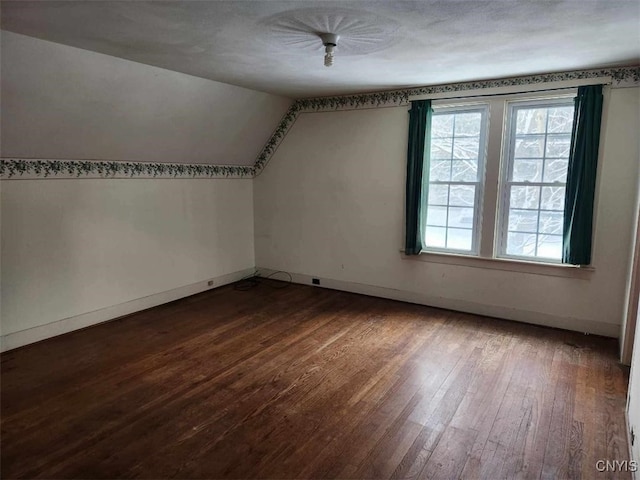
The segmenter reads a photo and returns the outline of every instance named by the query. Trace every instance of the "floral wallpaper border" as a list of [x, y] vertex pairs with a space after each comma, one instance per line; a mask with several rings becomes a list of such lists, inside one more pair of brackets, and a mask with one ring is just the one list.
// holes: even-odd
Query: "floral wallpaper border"
[[561, 81], [608, 77], [612, 77], [613, 86], [623, 86], [627, 84], [636, 85], [640, 84], [640, 66], [586, 70], [523, 76], [498, 79], [429, 86], [352, 95], [309, 98], [296, 100], [287, 112], [260, 154], [255, 164], [255, 176], [259, 175], [294, 123], [300, 113], [338, 110], [407, 105], [411, 96], [456, 92], [489, 88], [537, 84]]
[[386, 106], [407, 104], [411, 96], [425, 95], [483, 89], [536, 84], [572, 80], [611, 77], [614, 86], [623, 85], [626, 81], [635, 84], [640, 83], [640, 66], [605, 69], [600, 69], [533, 75], [492, 80], [485, 80], [450, 84], [446, 84], [364, 94], [304, 99], [298, 100], [299, 108], [304, 111], [313, 111], [329, 109], [350, 108], [359, 108], [375, 106]]
[[310, 112], [407, 105], [411, 96], [464, 91], [490, 88], [536, 84], [570, 80], [611, 77], [613, 86], [640, 85], [640, 65], [630, 67], [607, 68], [535, 75], [420, 87], [352, 95], [309, 98], [296, 100], [288, 110], [258, 156], [253, 166], [112, 161], [72, 160], [27, 159], [9, 158], [0, 159], [0, 178], [6, 179], [27, 178], [253, 178], [261, 173], [295, 122], [300, 113]]
[[4, 179], [21, 178], [161, 178], [253, 178], [255, 170], [253, 166], [243, 166], [196, 164], [166, 163], [111, 161], [79, 160], [19, 159], [7, 158], [9, 159], [0, 159], [0, 177]]

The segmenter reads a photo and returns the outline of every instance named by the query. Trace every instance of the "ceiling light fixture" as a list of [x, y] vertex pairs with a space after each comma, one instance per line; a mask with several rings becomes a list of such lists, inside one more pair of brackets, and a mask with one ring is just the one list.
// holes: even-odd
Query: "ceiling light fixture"
[[334, 49], [336, 48], [339, 37], [337, 34], [329, 33], [321, 33], [320, 37], [325, 47], [324, 66], [328, 67], [332, 66], [334, 61]]

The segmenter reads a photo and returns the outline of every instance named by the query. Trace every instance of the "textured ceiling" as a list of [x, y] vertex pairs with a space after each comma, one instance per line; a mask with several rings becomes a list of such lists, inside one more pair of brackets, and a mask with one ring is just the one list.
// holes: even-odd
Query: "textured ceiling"
[[[318, 1], [91, 1], [1, 1], [2, 28], [11, 31], [218, 81], [292, 97], [328, 95], [607, 66], [638, 64], [640, 56], [640, 0], [530, 0]], [[332, 68], [323, 67], [323, 47], [316, 33], [328, 30], [341, 35]]]

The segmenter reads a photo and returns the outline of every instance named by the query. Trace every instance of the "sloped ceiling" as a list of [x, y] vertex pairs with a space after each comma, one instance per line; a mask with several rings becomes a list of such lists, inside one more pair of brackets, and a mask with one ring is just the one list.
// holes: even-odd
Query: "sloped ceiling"
[[[318, 1], [272, 1], [2, 1], [2, 29], [209, 79], [294, 98], [372, 91], [394, 88], [609, 66], [637, 64], [640, 58], [640, 3], [636, 0], [566, 0], [534, 1], [530, 0]], [[317, 33], [328, 31], [340, 34], [334, 67], [323, 67], [323, 47]]]

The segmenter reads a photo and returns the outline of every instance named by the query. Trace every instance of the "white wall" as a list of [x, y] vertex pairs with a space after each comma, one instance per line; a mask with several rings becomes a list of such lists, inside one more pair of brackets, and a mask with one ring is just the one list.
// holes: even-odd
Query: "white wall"
[[46, 180], [3, 181], [1, 191], [2, 336], [7, 335], [201, 282], [204, 290], [207, 280], [253, 268], [254, 260], [251, 180], [117, 179]]
[[2, 157], [69, 159], [87, 159], [251, 165], [290, 105], [289, 99], [208, 80], [9, 32], [1, 31]]
[[254, 204], [257, 267], [293, 272], [301, 282], [311, 276], [320, 277], [324, 285], [490, 315], [614, 336], [618, 336], [623, 314], [626, 275], [630, 254], [634, 203], [638, 173], [639, 88], [613, 89], [605, 101], [596, 230], [593, 258], [594, 271], [585, 279], [488, 269], [403, 259], [399, 251], [403, 244], [404, 191], [408, 118], [407, 107], [367, 109], [317, 113], [302, 113], [261, 175], [254, 180]]
[[[1, 314], [2, 348], [8, 349], [210, 288], [207, 281], [215, 278], [214, 286], [240, 278], [254, 268], [252, 179], [17, 179], [1, 181]], [[291, 100], [2, 31], [2, 156], [11, 157], [252, 164]]]

